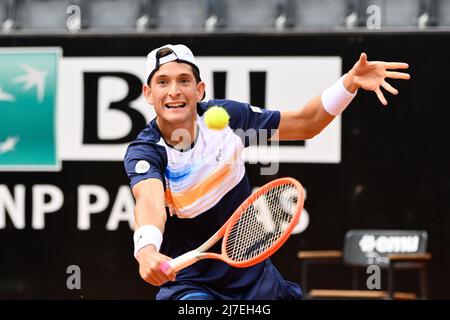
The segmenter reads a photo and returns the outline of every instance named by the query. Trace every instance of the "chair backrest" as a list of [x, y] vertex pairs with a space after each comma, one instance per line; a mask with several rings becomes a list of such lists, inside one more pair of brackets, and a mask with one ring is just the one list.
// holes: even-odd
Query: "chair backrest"
[[428, 236], [426, 231], [420, 230], [349, 230], [345, 236], [343, 252], [343, 259], [345, 264], [356, 266], [366, 266], [375, 264], [381, 267], [387, 267], [389, 263], [388, 254], [422, 253], [426, 251]]
[[159, 0], [157, 1], [153, 1], [157, 14], [157, 28], [162, 29], [170, 29], [174, 31], [184, 31], [203, 30], [207, 16], [207, 12], [208, 4], [206, 0]]
[[23, 29], [34, 29], [43, 30], [47, 29], [54, 30], [64, 30], [66, 27], [66, 21], [67, 15], [66, 10], [69, 4], [69, 1], [63, 0], [23, 0], [21, 1], [16, 1], [16, 11], [18, 23]]
[[86, 1], [86, 7], [89, 17], [89, 28], [98, 30], [121, 29], [130, 30], [135, 28], [139, 13], [140, 1], [136, 0], [97, 0], [93, 1]]
[[297, 28], [310, 27], [337, 27], [344, 26], [346, 17], [349, 13], [349, 0], [294, 0], [293, 3], [295, 13], [295, 23]]
[[441, 0], [437, 2], [438, 21], [438, 25], [441, 26], [450, 26], [450, 0]]
[[7, 4], [6, 1], [0, 1], [0, 23], [4, 21], [6, 17]]
[[380, 9], [381, 25], [389, 27], [409, 27], [416, 26], [420, 12], [421, 4], [421, 0], [360, 0], [360, 15], [366, 19], [375, 12], [371, 10], [367, 11], [368, 7], [374, 6]]
[[222, 0], [226, 28], [230, 30], [260, 30], [261, 28], [270, 29], [274, 26], [277, 10], [277, 0], [230, 0], [224, 1]]

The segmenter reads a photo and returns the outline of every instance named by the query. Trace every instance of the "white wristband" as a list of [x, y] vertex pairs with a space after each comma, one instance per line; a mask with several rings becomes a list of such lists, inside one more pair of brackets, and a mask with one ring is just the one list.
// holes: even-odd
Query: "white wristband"
[[330, 114], [334, 116], [341, 114], [350, 103], [356, 95], [357, 91], [354, 93], [350, 93], [345, 87], [343, 83], [344, 75], [330, 87], [324, 91], [321, 96], [322, 105], [326, 111]]
[[161, 231], [156, 226], [152, 225], [143, 225], [137, 229], [134, 233], [133, 237], [134, 243], [134, 255], [137, 259], [137, 254], [139, 250], [148, 245], [154, 245], [159, 252], [163, 237]]

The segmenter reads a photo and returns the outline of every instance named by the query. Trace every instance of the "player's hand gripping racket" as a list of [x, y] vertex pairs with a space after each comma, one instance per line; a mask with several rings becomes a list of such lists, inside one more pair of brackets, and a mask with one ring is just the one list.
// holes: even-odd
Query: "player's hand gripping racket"
[[[225, 224], [209, 239], [199, 247], [167, 262], [162, 263], [160, 267], [164, 273], [169, 267], [176, 272], [202, 259], [219, 259], [235, 267], [248, 267], [258, 263], [272, 255], [286, 241], [299, 220], [304, 201], [304, 191], [302, 185], [293, 178], [280, 178], [268, 183], [257, 190], [240, 205]], [[221, 253], [205, 252], [219, 241], [223, 237]]]

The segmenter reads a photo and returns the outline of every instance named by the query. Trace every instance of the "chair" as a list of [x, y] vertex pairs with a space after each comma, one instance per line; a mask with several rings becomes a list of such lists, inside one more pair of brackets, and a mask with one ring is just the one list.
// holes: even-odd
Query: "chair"
[[348, 26], [347, 19], [354, 9], [353, 10], [354, 1], [348, 0], [291, 0], [295, 18], [295, 22], [296, 28], [331, 28]]
[[66, 28], [66, 21], [67, 15], [66, 11], [69, 1], [53, 0], [40, 0], [36, 1], [30, 0], [15, 0], [16, 10], [17, 28], [28, 30], [37, 30], [41, 31], [48, 30], [60, 30], [64, 31]]
[[208, 4], [206, 0], [154, 0], [153, 4], [155, 15], [155, 28], [160, 31], [181, 32], [203, 31], [205, 27], [205, 21], [207, 18], [207, 14]]
[[446, 26], [446, 27], [450, 26], [450, 0], [439, 0], [439, 1], [432, 3], [435, 5], [435, 9], [437, 17], [438, 25], [441, 26]]
[[1, 2], [0, 3], [0, 21], [1, 25], [0, 29], [3, 31], [9, 31], [7, 29], [8, 28], [4, 25], [8, 23], [6, 22], [8, 18], [7, 11], [7, 3]]
[[[49, 31], [65, 31], [73, 25], [68, 26], [68, 20], [73, 21], [75, 19], [70, 19], [69, 15], [84, 13], [84, 4], [85, 0], [4, 0], [3, 4], [4, 8], [4, 16], [2, 24], [3, 31], [22, 30], [28, 31], [35, 30], [42, 32]], [[85, 21], [82, 19], [80, 28]], [[50, 11], [52, 14], [48, 14]], [[0, 4], [0, 9], [2, 8]]]
[[92, 30], [108, 30], [106, 31], [115, 30], [126, 30], [130, 31], [136, 28], [138, 23], [143, 5], [144, 5], [142, 1], [134, 0], [97, 0], [95, 1], [86, 1], [84, 10], [87, 17], [88, 28]]
[[430, 26], [435, 27], [438, 23], [438, 5], [437, 0], [420, 0], [419, 16], [417, 20], [417, 27], [421, 28], [422, 29]]
[[17, 0], [5, 0], [7, 1], [3, 1], [0, 5], [0, 10], [1, 10], [0, 14], [4, 14], [3, 15], [0, 19], [1, 22], [2, 20], [2, 30], [6, 32], [8, 32], [19, 27], [20, 27], [20, 22], [18, 22], [18, 13], [17, 15], [18, 8], [23, 4]]
[[[423, 8], [426, 4], [424, 0], [397, 0], [393, 1], [389, 0], [360, 0], [360, 10], [359, 15], [366, 20], [374, 11], [366, 11], [370, 6], [374, 6], [380, 9], [381, 27], [416, 27], [419, 23], [418, 19], [422, 12]], [[361, 26], [365, 26], [365, 22]]]
[[266, 31], [273, 30], [277, 23], [276, 19], [280, 9], [281, 2], [277, 0], [226, 0], [228, 1], [221, 0], [223, 13], [224, 26], [227, 30], [234, 31]]
[[[301, 283], [307, 298], [378, 299], [417, 299], [417, 293], [395, 291], [395, 273], [401, 270], [417, 270], [419, 277], [419, 298], [428, 299], [428, 288], [427, 273], [428, 263], [431, 259], [431, 254], [426, 252], [427, 240], [427, 232], [418, 230], [349, 230], [345, 236], [343, 250], [299, 251], [297, 255], [301, 262]], [[311, 264], [324, 264], [342, 264], [352, 268], [352, 290], [313, 289], [308, 292], [307, 286], [309, 281], [308, 271]], [[358, 270], [373, 265], [379, 266], [387, 276], [387, 290], [358, 290], [357, 286], [358, 280]]]

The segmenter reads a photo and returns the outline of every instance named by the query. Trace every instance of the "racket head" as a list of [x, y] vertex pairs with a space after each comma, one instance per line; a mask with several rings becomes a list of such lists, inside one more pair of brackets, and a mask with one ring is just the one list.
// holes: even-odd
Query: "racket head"
[[[292, 178], [287, 177], [274, 180], [266, 184], [257, 190], [242, 203], [236, 210], [230, 218], [226, 226], [222, 243], [222, 247], [221, 260], [235, 267], [248, 267], [256, 264], [268, 258], [282, 246], [288, 238], [299, 221], [304, 202], [304, 190], [300, 182]], [[288, 199], [295, 197], [297, 198], [296, 204]]]

